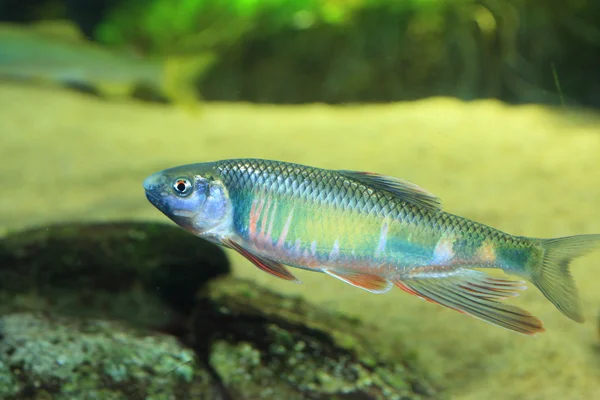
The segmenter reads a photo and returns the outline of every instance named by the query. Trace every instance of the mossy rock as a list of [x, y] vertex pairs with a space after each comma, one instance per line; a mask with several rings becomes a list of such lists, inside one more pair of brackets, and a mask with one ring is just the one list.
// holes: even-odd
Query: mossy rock
[[248, 281], [222, 276], [230, 270], [222, 250], [175, 227], [160, 224], [121, 223], [115, 224], [65, 225], [37, 229], [7, 236], [0, 241], [0, 399], [69, 399], [73, 398], [132, 399], [377, 399], [415, 399], [439, 397], [410, 351], [394, 351], [394, 359], [386, 358], [371, 346], [381, 333], [357, 320], [316, 307], [298, 297], [285, 297]]
[[255, 286], [252, 282], [231, 278], [214, 280], [201, 291], [193, 320], [193, 341], [199, 354], [216, 373], [229, 395], [235, 399], [417, 399], [437, 397], [436, 391], [414, 364], [412, 354], [407, 350], [400, 359], [390, 360], [377, 353], [369, 344], [369, 340], [377, 340], [377, 332], [371, 327], [363, 326], [359, 321], [318, 309], [297, 297], [285, 297]]
[[10, 235], [0, 240], [0, 313], [22, 310], [51, 310], [72, 315], [118, 318], [143, 325], [156, 325], [168, 323], [176, 314], [183, 315], [190, 311], [198, 288], [212, 278], [229, 272], [229, 264], [224, 252], [217, 246], [193, 236], [177, 227], [158, 223], [123, 222], [123, 223], [74, 224], [59, 225], [30, 230]]
[[197, 366], [196, 357], [193, 351], [179, 343], [174, 337], [135, 330], [120, 323], [100, 320], [78, 319], [29, 313], [18, 313], [0, 316], [0, 398], [6, 400], [51, 399], [55, 400], [94, 399], [168, 400], [173, 399], [215, 399], [218, 394], [218, 387], [206, 369]]

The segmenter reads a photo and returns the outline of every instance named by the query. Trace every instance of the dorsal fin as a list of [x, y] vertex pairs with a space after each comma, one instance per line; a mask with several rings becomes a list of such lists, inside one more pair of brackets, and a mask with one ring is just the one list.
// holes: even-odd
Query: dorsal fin
[[339, 170], [339, 173], [347, 177], [360, 182], [375, 189], [386, 191], [408, 203], [430, 210], [440, 211], [442, 207], [440, 199], [417, 185], [398, 178], [386, 176], [374, 173], [357, 171]]

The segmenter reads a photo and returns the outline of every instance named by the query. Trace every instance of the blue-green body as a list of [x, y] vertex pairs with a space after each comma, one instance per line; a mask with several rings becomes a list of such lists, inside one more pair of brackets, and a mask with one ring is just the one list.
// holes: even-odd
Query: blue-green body
[[567, 268], [570, 260], [596, 247], [600, 240], [600, 235], [583, 235], [553, 239], [540, 239], [514, 236], [482, 224], [443, 211], [439, 199], [417, 186], [399, 179], [371, 173], [342, 170], [329, 170], [282, 162], [256, 159], [235, 159], [171, 168], [148, 177], [144, 183], [147, 198], [160, 210], [181, 226], [196, 235], [236, 250], [261, 269], [283, 279], [300, 282], [285, 266], [322, 272], [355, 286], [376, 293], [386, 293], [394, 285], [414, 295], [520, 333], [533, 334], [543, 331], [543, 323], [526, 311], [500, 302], [526, 288], [525, 282], [489, 276], [479, 269], [496, 268], [532, 281], [558, 309], [573, 320], [582, 321], [576, 289]]
[[377, 269], [382, 273], [399, 276], [413, 268], [435, 265], [452, 268], [459, 264], [501, 268], [518, 272], [526, 267], [529, 259], [540, 256], [539, 246], [527, 238], [518, 238], [476, 222], [443, 212], [435, 207], [418, 207], [389, 192], [372, 190], [369, 186], [343, 173], [309, 167], [299, 168], [292, 164], [285, 165], [258, 160], [243, 163], [224, 161], [215, 164], [228, 190], [233, 209], [232, 233], [257, 252], [288, 265], [318, 270], [323, 267], [342, 266], [365, 270]]

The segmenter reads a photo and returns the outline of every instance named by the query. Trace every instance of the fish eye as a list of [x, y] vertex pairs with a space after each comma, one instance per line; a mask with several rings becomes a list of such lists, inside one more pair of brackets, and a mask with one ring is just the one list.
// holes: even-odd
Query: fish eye
[[177, 178], [173, 183], [173, 188], [176, 194], [180, 196], [186, 196], [190, 194], [192, 190], [192, 185], [191, 183], [188, 179], [184, 178]]

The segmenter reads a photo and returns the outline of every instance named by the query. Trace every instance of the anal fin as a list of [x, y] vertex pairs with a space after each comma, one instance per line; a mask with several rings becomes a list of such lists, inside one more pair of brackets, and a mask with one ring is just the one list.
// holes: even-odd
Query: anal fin
[[461, 269], [444, 277], [426, 278], [413, 277], [395, 282], [396, 286], [410, 293], [427, 300], [469, 315], [473, 316], [488, 322], [522, 334], [534, 335], [545, 330], [541, 321], [527, 311], [515, 306], [501, 303], [497, 301], [509, 297], [517, 296], [519, 290], [525, 289], [524, 282], [492, 277], [478, 271]]
[[260, 269], [270, 274], [279, 278], [297, 283], [301, 283], [301, 281], [297, 278], [283, 265], [275, 261], [257, 255], [235, 242], [231, 240], [225, 240], [224, 244], [235, 250], [251, 262]]
[[386, 279], [377, 275], [363, 273], [359, 271], [339, 268], [326, 268], [322, 271], [329, 275], [341, 280], [349, 284], [376, 294], [380, 294], [388, 292], [393, 287], [393, 283]]

